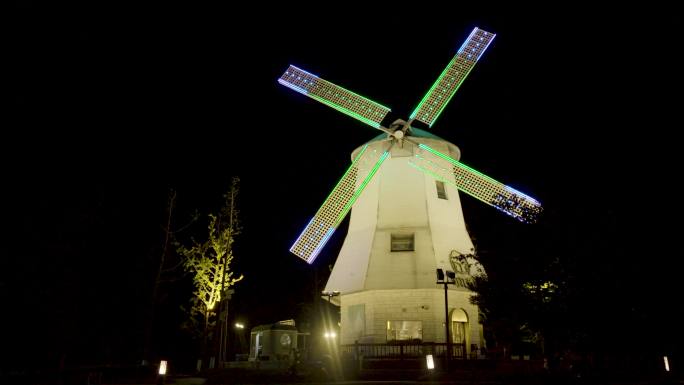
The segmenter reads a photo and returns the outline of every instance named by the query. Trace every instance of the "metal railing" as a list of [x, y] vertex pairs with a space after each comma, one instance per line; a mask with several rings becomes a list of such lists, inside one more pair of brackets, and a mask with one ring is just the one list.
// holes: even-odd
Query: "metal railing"
[[[367, 358], [377, 358], [398, 359], [420, 357], [430, 354], [437, 357], [446, 355], [447, 347], [447, 343], [435, 343], [426, 342], [422, 343], [386, 344], [359, 344], [341, 345], [340, 349], [342, 353], [357, 359], [362, 357]], [[466, 353], [465, 344], [451, 344], [451, 359], [461, 359], [466, 358]]]

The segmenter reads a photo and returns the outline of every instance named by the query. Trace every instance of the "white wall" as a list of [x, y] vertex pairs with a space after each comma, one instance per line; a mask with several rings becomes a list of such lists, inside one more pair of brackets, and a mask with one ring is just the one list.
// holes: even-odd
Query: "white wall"
[[[404, 149], [398, 149], [385, 161], [352, 208], [349, 230], [325, 289], [327, 291], [339, 291], [344, 294], [363, 290], [413, 288], [433, 288], [435, 279], [435, 269], [440, 268], [452, 270], [448, 258], [450, 250], [456, 250], [463, 254], [469, 253], [473, 245], [466, 230], [457, 189], [446, 183], [448, 201], [437, 198], [435, 180], [409, 165], [408, 160], [413, 146], [405, 144]], [[415, 233], [415, 252], [390, 252], [390, 237], [393, 232]], [[452, 144], [441, 140], [417, 138], [436, 149], [454, 156], [459, 156], [458, 149]], [[384, 151], [388, 142], [372, 142], [367, 150]]]
[[[423, 342], [445, 342], [445, 326], [444, 290], [434, 285], [434, 289], [369, 290], [341, 296], [341, 344], [352, 344], [360, 338], [365, 336], [368, 342], [381, 343], [386, 342], [387, 320], [414, 320], [423, 322]], [[481, 334], [481, 327], [477, 307], [468, 301], [472, 293], [452, 289], [448, 290], [449, 312], [453, 309], [463, 309], [469, 317], [469, 343], [482, 347]], [[364, 336], [359, 336], [355, 331], [347, 327], [350, 322], [348, 309], [351, 305], [365, 304], [365, 330]]]
[[[348, 233], [325, 289], [327, 291], [340, 291], [342, 296], [334, 298], [341, 302], [341, 344], [352, 344], [359, 338], [359, 331], [352, 329], [348, 312], [351, 305], [364, 304], [365, 336], [373, 336], [376, 342], [385, 342], [387, 320], [420, 320], [423, 324], [423, 342], [445, 342], [444, 292], [440, 285], [435, 285], [437, 268], [452, 270], [449, 260], [450, 251], [455, 250], [462, 254], [470, 253], [473, 245], [466, 230], [458, 190], [449, 184], [445, 184], [448, 200], [438, 199], [434, 179], [409, 165], [407, 161], [412, 154], [412, 146], [407, 144], [403, 148], [394, 150], [353, 206]], [[469, 317], [469, 342], [482, 346], [477, 307], [469, 303], [470, 292], [462, 288], [449, 289], [449, 309], [462, 308]], [[391, 233], [415, 233], [415, 250], [406, 252], [390, 252]], [[424, 138], [413, 138], [457, 159], [461, 153], [453, 144], [440, 140]], [[368, 150], [384, 151], [388, 142], [371, 142]], [[353, 153], [354, 158], [360, 148]]]

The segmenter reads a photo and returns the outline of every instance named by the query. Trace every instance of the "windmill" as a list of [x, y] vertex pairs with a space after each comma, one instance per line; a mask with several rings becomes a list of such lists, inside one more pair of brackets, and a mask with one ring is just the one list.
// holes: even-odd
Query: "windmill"
[[[326, 287], [326, 292], [340, 291], [335, 303], [342, 306], [342, 343], [350, 343], [363, 339], [378, 342], [409, 339], [435, 342], [446, 339], [446, 333], [440, 334], [443, 315], [439, 305], [444, 298], [435, 282], [435, 269], [442, 268], [455, 271], [461, 283], [474, 276], [473, 271], [483, 271], [475, 258], [473, 245], [465, 227], [458, 191], [463, 192], [522, 222], [534, 223], [543, 210], [538, 201], [461, 163], [459, 147], [415, 126], [420, 125], [431, 127], [494, 38], [493, 34], [476, 27], [407, 120], [398, 119], [383, 126], [390, 109], [292, 65], [280, 76], [279, 83], [380, 130], [382, 134], [353, 151], [351, 164], [327, 198], [289, 250], [309, 263], [313, 262], [348, 212], [352, 211], [348, 232]], [[449, 292], [449, 305], [452, 309], [452, 342], [462, 344], [468, 351], [471, 344], [482, 344], [481, 325], [476, 326], [477, 310], [468, 300], [470, 293], [463, 283]]]

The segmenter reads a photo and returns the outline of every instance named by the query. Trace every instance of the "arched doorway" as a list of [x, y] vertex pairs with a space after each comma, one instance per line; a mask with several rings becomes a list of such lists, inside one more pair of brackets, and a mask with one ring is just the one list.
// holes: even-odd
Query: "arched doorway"
[[453, 348], [453, 355], [465, 358], [469, 354], [468, 350], [469, 344], [469, 329], [468, 316], [464, 309], [459, 308], [451, 310], [450, 321], [450, 329], [451, 341]]

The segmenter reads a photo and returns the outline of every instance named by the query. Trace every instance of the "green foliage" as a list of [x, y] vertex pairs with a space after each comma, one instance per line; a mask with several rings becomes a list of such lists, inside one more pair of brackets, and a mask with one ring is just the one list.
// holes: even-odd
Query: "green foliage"
[[568, 310], [567, 305], [568, 287], [559, 268], [556, 260], [552, 260], [537, 274], [530, 274], [520, 270], [517, 275], [509, 274], [499, 274], [493, 279], [486, 276], [475, 277], [469, 288], [476, 293], [470, 301], [478, 306], [482, 320], [488, 333], [488, 345], [493, 346], [506, 347], [508, 351], [524, 344], [533, 344], [538, 352], [545, 351], [551, 339], [556, 344], [560, 339], [565, 340], [567, 336], [560, 335], [568, 332], [566, 321]]
[[551, 281], [543, 281], [545, 282], [537, 283], [525, 282], [522, 286], [524, 290], [528, 295], [532, 301], [542, 304], [547, 304], [551, 303], [557, 293], [559, 286]]
[[188, 308], [182, 308], [188, 314], [188, 318], [182, 327], [196, 334], [203, 334], [205, 338], [210, 337], [208, 334], [215, 324], [216, 306], [229, 288], [243, 279], [243, 275], [235, 276], [230, 267], [233, 258], [232, 247], [235, 237], [240, 232], [235, 205], [235, 200], [237, 196], [239, 180], [234, 177], [230, 192], [224, 196], [226, 200], [225, 205], [218, 215], [208, 214], [209, 220], [207, 231], [207, 239], [202, 242], [198, 242], [193, 239], [191, 248], [178, 244], [177, 252], [184, 258], [183, 268], [192, 275], [194, 291]]

